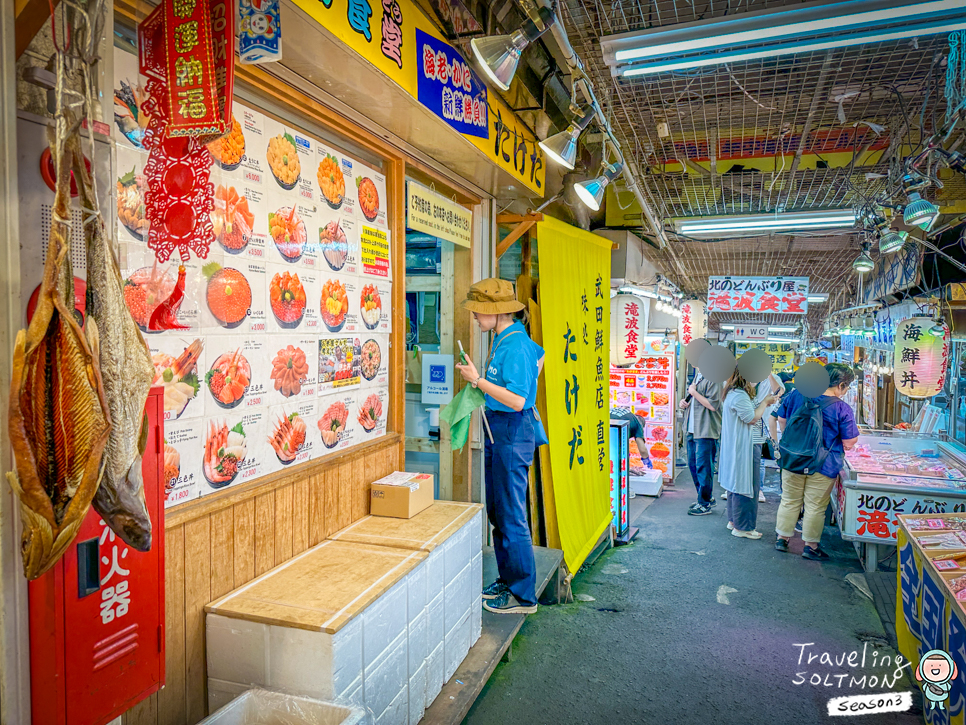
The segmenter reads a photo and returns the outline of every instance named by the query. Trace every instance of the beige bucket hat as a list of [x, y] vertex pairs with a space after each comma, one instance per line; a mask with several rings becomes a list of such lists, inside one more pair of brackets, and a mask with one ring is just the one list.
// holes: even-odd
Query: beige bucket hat
[[462, 303], [462, 308], [471, 312], [493, 315], [513, 313], [524, 309], [525, 305], [516, 299], [513, 285], [506, 280], [495, 278], [488, 278], [474, 284], [470, 287], [466, 298]]

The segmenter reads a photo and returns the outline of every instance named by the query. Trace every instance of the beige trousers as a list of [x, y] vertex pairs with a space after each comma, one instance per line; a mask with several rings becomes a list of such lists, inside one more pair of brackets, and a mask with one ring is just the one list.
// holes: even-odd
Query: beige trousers
[[820, 542], [824, 526], [825, 512], [829, 502], [834, 479], [819, 473], [809, 475], [793, 473], [782, 470], [782, 497], [777, 516], [776, 533], [783, 538], [792, 538], [799, 513], [804, 505], [802, 540], [811, 544]]

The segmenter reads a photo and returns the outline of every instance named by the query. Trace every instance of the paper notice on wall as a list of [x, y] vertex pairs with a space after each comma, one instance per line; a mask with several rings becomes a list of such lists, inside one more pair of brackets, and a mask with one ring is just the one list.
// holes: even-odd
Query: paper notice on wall
[[361, 224], [361, 253], [362, 271], [365, 275], [387, 279], [391, 278], [390, 255], [390, 232], [386, 229], [380, 228], [366, 224]]

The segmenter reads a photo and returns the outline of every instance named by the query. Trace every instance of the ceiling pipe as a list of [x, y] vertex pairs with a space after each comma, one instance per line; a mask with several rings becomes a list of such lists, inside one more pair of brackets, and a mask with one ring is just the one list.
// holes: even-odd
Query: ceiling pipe
[[[653, 234], [657, 239], [659, 248], [670, 250], [679, 274], [684, 274], [681, 266], [669, 244], [663, 225], [646, 199], [637, 180], [640, 174], [636, 164], [632, 159], [625, 157], [610, 124], [597, 100], [593, 87], [580, 59], [571, 45], [559, 13], [551, 28], [551, 32], [574, 77], [573, 85], [580, 88], [588, 104], [592, 104], [596, 110], [598, 123], [605, 135], [607, 144], [623, 165], [623, 176], [627, 189], [633, 193]], [[553, 4], [548, 0], [519, 0], [520, 5], [529, 18], [542, 28], [539, 18], [539, 7], [553, 9]]]

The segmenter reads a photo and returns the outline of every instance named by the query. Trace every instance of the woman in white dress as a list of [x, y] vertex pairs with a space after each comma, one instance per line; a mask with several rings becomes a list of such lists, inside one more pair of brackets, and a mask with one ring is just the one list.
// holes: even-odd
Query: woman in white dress
[[722, 423], [719, 458], [719, 483], [727, 493], [728, 525], [734, 536], [758, 540], [762, 535], [756, 528], [759, 486], [754, 471], [753, 426], [760, 420], [767, 409], [778, 401], [779, 396], [770, 394], [760, 399], [756, 407], [756, 386], [748, 382], [736, 368], [723, 389]]

